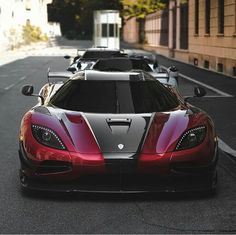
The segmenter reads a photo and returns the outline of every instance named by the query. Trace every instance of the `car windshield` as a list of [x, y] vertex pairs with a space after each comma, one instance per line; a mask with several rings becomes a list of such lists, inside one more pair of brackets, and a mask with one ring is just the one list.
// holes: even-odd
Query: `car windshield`
[[81, 58], [82, 59], [95, 59], [106, 58], [117, 57], [119, 57], [117, 56], [122, 57], [122, 53], [119, 52], [121, 51], [89, 51], [89, 50], [85, 52]]
[[98, 113], [148, 113], [166, 111], [176, 108], [179, 104], [177, 97], [161, 84], [156, 81], [104, 81], [92, 80], [94, 81], [86, 80], [69, 80], [52, 98], [49, 104], [63, 109], [76, 111]]
[[98, 61], [94, 66], [93, 69], [101, 71], [122, 71], [139, 70], [143, 70], [147, 72], [152, 72], [152, 70], [145, 60], [141, 60], [123, 59], [122, 59], [116, 58], [118, 59], [102, 60]]

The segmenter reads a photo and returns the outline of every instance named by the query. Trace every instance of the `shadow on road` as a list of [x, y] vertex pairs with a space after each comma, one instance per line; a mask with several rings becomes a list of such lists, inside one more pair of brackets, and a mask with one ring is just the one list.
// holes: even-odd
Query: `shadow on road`
[[62, 49], [76, 49], [74, 48], [84, 49], [92, 47], [93, 44], [91, 40], [69, 40], [63, 37], [57, 37], [50, 42], [56, 46], [59, 46], [61, 50]]

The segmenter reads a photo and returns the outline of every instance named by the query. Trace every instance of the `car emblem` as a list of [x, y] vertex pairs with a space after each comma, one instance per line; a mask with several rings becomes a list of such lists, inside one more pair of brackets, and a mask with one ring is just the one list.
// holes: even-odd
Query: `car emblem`
[[124, 145], [123, 144], [119, 144], [118, 147], [121, 151], [124, 147]]

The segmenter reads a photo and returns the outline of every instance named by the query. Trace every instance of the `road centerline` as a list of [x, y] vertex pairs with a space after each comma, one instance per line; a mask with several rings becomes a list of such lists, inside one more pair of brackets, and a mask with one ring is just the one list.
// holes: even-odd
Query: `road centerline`
[[12, 84], [4, 88], [6, 90], [8, 90], [15, 86], [15, 83]]
[[[234, 97], [234, 96], [228, 93], [222, 91], [218, 89], [204, 83], [196, 80], [188, 76], [181, 73], [179, 73], [179, 76], [194, 83], [202, 86], [220, 95], [224, 97]], [[163, 69], [168, 69], [168, 68], [162, 65], [161, 67], [165, 68]]]
[[233, 149], [222, 140], [219, 138], [218, 139], [218, 145], [221, 150], [227, 153], [236, 158], [236, 150]]
[[22, 81], [26, 79], [26, 76], [24, 76], [19, 79], [21, 81]]
[[232, 97], [234, 96], [230, 94], [222, 91], [218, 89], [206, 84], [196, 80], [192, 78], [181, 73], [178, 74], [183, 78], [199, 85], [206, 87], [206, 88], [215, 92], [221, 95], [221, 96], [228, 97]]

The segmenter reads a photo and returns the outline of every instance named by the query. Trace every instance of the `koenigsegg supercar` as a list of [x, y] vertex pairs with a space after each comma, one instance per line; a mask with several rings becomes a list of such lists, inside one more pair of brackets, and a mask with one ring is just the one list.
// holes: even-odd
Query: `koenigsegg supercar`
[[[21, 164], [20, 173], [21, 184], [23, 188], [53, 191], [126, 192], [163, 192], [206, 190], [211, 190], [215, 188], [217, 180], [216, 168], [218, 148], [217, 139], [212, 120], [205, 112], [191, 105], [172, 87], [166, 87], [159, 82], [149, 74], [145, 77], [137, 72], [105, 72], [89, 70], [79, 72], [58, 87], [55, 92], [42, 92], [44, 96], [33, 94], [33, 86], [27, 85], [22, 88], [22, 94], [29, 96], [40, 96], [41, 101], [24, 115], [21, 123], [19, 143], [19, 155]], [[204, 90], [198, 87], [195, 91], [195, 96], [201, 96], [205, 94]]]

